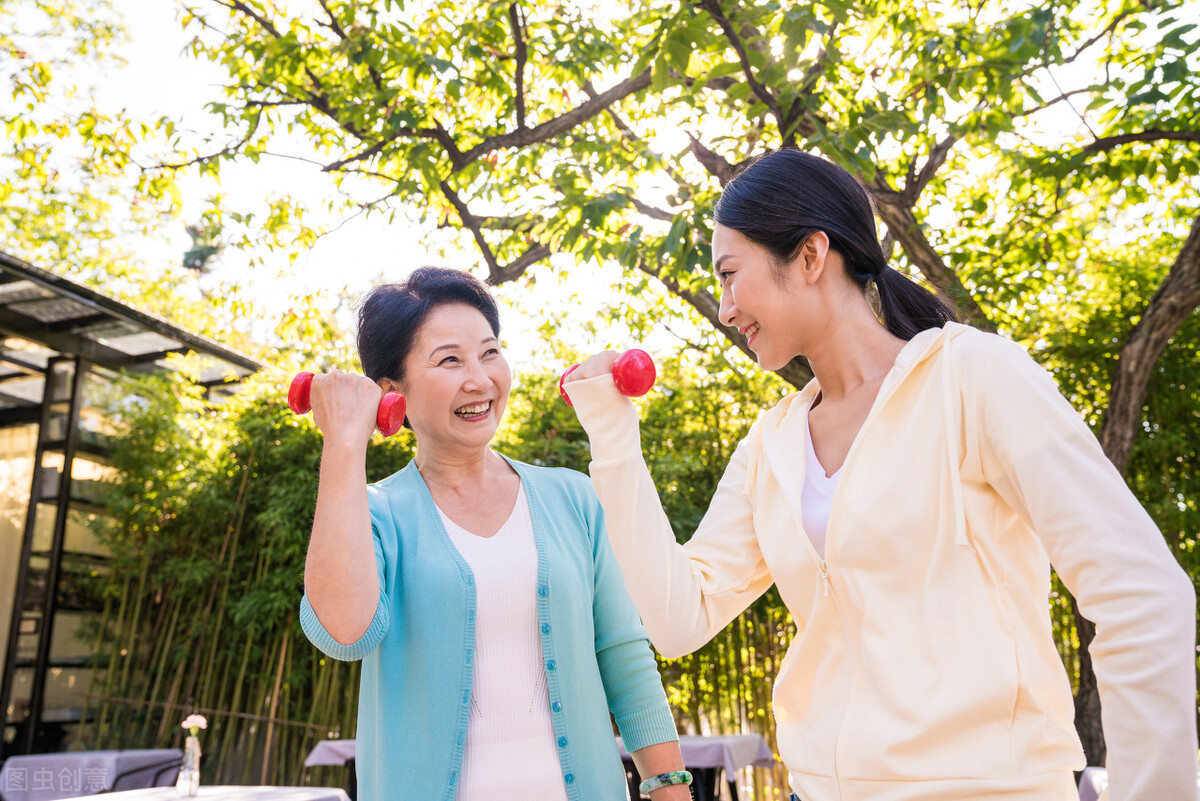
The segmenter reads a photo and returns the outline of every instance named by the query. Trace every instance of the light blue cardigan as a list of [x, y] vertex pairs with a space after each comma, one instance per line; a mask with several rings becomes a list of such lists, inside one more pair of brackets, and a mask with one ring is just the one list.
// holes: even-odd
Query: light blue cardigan
[[[356, 754], [360, 800], [454, 801], [462, 763], [472, 687], [476, 600], [472, 573], [449, 539], [416, 463], [367, 488], [381, 593], [375, 616], [365, 634], [352, 645], [339, 645], [322, 626], [306, 596], [301, 601], [301, 624], [308, 638], [327, 655], [340, 660], [363, 660], [359, 699]], [[553, 724], [565, 788], [571, 801], [623, 801], [626, 797], [625, 778], [611, 727], [610, 710], [629, 751], [678, 738], [646, 635], [626, 590], [609, 545], [600, 505], [588, 477], [574, 471], [537, 467], [509, 460], [521, 479], [528, 500], [538, 556], [537, 609]]]

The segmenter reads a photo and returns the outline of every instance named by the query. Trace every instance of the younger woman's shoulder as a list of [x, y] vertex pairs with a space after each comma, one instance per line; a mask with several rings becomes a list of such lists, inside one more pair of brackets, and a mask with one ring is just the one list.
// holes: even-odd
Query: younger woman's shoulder
[[963, 371], [983, 377], [1015, 369], [1020, 370], [1036, 367], [1036, 363], [1025, 346], [1000, 334], [981, 330], [967, 325], [948, 323], [946, 327], [947, 351]]

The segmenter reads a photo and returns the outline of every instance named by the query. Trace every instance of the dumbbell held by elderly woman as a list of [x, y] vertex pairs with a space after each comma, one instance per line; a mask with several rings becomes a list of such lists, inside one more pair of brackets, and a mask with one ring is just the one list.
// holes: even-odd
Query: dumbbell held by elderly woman
[[[614, 383], [620, 394], [629, 397], [639, 397], [646, 394], [653, 386], [657, 377], [655, 364], [649, 354], [639, 349], [630, 349], [616, 358], [612, 365], [611, 372]], [[569, 375], [582, 365], [576, 364], [568, 368], [561, 376], [559, 382], [560, 395], [569, 407], [573, 405], [564, 387], [564, 383]]]
[[[376, 416], [376, 426], [384, 436], [392, 436], [402, 427], [406, 413], [406, 400], [400, 392], [387, 392], [380, 400]], [[311, 388], [314, 377], [313, 372], [300, 372], [293, 379], [290, 385], [288, 395], [288, 405], [295, 414], [304, 415], [311, 409]]]

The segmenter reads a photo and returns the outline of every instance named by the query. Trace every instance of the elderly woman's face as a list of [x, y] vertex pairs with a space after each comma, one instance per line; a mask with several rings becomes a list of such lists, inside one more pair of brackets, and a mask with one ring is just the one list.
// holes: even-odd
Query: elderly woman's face
[[511, 372], [487, 320], [478, 310], [468, 305], [455, 303], [436, 307], [423, 324], [406, 359], [406, 377], [402, 387], [407, 403], [407, 418], [415, 433], [425, 446], [465, 449], [486, 447], [495, 434], [505, 409], [511, 386]]

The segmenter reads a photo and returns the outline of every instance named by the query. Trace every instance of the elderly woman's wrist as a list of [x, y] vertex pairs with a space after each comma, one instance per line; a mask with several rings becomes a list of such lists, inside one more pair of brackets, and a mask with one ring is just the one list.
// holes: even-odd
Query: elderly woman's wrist
[[662, 787], [652, 791], [648, 794], [651, 801], [692, 801], [693, 797], [690, 785], [684, 784]]

